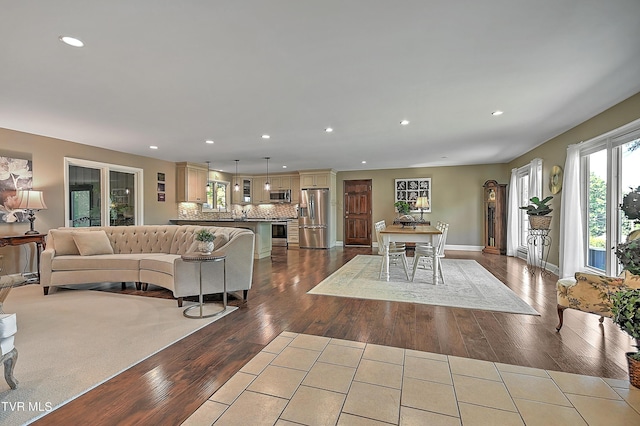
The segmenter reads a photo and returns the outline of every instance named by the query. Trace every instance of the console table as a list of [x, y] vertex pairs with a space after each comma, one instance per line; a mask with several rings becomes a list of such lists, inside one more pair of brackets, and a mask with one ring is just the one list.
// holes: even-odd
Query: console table
[[23, 234], [25, 235], [3, 236], [0, 235], [0, 247], [9, 246], [15, 246], [32, 243], [36, 243], [37, 261], [37, 270], [38, 280], [39, 282], [40, 266], [40, 261], [41, 253], [46, 247], [46, 234]]

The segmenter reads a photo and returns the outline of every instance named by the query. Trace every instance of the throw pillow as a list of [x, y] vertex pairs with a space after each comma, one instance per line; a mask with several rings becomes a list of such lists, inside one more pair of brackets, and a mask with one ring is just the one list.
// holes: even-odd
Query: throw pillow
[[73, 238], [77, 246], [79, 251], [82, 256], [87, 256], [105, 254], [114, 254], [114, 251], [104, 229], [99, 231], [77, 232], [73, 232]]
[[51, 236], [53, 240], [53, 246], [55, 250], [55, 255], [79, 255], [80, 253], [73, 238], [73, 232], [64, 230], [50, 230]]
[[624, 285], [632, 289], [640, 289], [640, 277], [639, 275], [635, 275], [630, 272], [626, 270], [624, 270], [622, 275], [624, 280]]

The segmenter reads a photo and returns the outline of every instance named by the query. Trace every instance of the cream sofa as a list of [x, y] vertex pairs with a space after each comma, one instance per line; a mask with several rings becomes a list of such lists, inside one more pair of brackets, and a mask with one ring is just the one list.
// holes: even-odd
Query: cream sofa
[[[181, 255], [196, 249], [195, 233], [204, 227], [216, 235], [215, 250], [223, 251], [226, 255], [227, 292], [242, 291], [245, 300], [252, 283], [253, 266], [254, 234], [251, 230], [237, 228], [169, 225], [125, 226], [74, 228], [61, 228], [50, 230], [47, 237], [47, 245], [41, 256], [41, 272], [40, 281], [46, 296], [52, 286], [65, 286], [90, 283], [113, 282], [133, 282], [137, 284], [154, 284], [171, 290], [178, 301], [178, 306], [182, 306], [183, 297], [199, 295], [200, 264], [196, 262], [186, 262], [181, 259]], [[203, 294], [223, 293], [223, 262], [204, 262], [202, 266]]]

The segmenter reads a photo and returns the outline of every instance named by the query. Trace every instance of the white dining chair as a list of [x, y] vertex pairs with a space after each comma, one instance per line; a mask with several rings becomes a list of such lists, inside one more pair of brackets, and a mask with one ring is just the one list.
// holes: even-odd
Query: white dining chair
[[[432, 269], [437, 261], [438, 274], [443, 283], [445, 283], [441, 259], [445, 256], [444, 249], [449, 228], [449, 224], [442, 223], [438, 229], [443, 233], [438, 236], [438, 240], [435, 246], [417, 245], [415, 251], [413, 264], [411, 281], [414, 282], [417, 269], [421, 263], [421, 260], [425, 269]], [[436, 281], [434, 284], [437, 284], [437, 276]]]
[[[400, 244], [392, 243], [389, 248], [389, 265], [395, 265], [398, 258], [401, 261], [407, 280], [409, 280], [409, 270], [408, 261], [406, 255], [406, 248], [404, 243]], [[386, 225], [385, 221], [380, 221], [375, 223], [376, 236], [378, 241], [378, 253], [384, 256], [384, 243], [380, 231], [386, 229]], [[381, 263], [379, 276], [381, 280], [384, 270], [385, 264], [384, 259]]]

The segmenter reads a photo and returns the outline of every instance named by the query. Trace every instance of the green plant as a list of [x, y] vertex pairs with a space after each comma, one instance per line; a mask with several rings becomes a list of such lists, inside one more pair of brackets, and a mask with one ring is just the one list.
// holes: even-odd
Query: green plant
[[[622, 330], [628, 334], [638, 342], [640, 342], [640, 289], [630, 289], [616, 292], [611, 295], [613, 320]], [[637, 352], [630, 357], [640, 361], [640, 352]]]
[[521, 209], [526, 210], [526, 214], [533, 216], [545, 216], [553, 211], [547, 203], [553, 198], [553, 196], [549, 196], [541, 200], [537, 197], [530, 198], [530, 203], [526, 206], [519, 207]]
[[215, 238], [214, 234], [209, 231], [205, 229], [201, 229], [201, 230], [197, 232], [195, 238], [197, 241], [208, 242], [213, 242]]
[[395, 208], [397, 209], [398, 213], [402, 215], [409, 214], [411, 209], [410, 204], [405, 201], [398, 201], [394, 203]]
[[635, 189], [631, 188], [631, 191], [623, 197], [622, 205], [620, 206], [623, 211], [628, 219], [634, 221], [637, 225], [640, 221], [640, 186]]
[[640, 275], [640, 239], [636, 239], [627, 242], [618, 244], [615, 250], [615, 254], [620, 262], [626, 270], [635, 275]]

